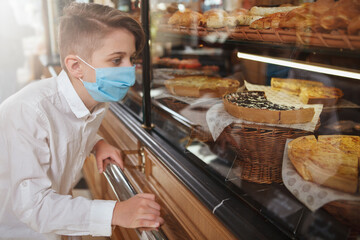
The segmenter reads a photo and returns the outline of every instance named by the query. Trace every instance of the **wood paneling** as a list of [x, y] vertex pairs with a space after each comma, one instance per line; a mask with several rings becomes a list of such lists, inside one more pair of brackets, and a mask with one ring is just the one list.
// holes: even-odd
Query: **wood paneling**
[[[181, 182], [170, 170], [147, 149], [143, 148], [143, 157], [138, 154], [139, 150], [142, 146], [138, 140], [117, 118], [112, 112], [108, 111], [98, 132], [111, 144], [117, 147], [127, 154], [123, 154], [123, 158], [125, 165], [125, 173], [135, 188], [139, 192], [150, 192], [156, 195], [156, 200], [162, 206], [161, 214], [165, 221], [164, 225], [161, 228], [170, 240], [185, 239], [236, 239], [217, 219]], [[84, 166], [84, 174], [92, 193], [96, 198], [109, 199], [115, 199], [115, 195], [103, 175], [97, 174], [95, 159], [88, 158]], [[112, 239], [136, 239], [135, 231], [121, 228], [115, 228]], [[142, 159], [145, 159], [145, 168], [141, 167]]]

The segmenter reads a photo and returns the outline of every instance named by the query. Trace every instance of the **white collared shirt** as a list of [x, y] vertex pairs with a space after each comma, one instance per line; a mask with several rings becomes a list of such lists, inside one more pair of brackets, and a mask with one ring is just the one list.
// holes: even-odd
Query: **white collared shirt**
[[63, 71], [56, 77], [37, 81], [27, 86], [3, 102], [0, 106], [0, 237], [18, 239], [56, 239], [61, 235], [78, 235], [111, 236], [111, 222], [115, 201], [91, 200], [82, 197], [72, 198], [69, 193], [75, 184], [85, 160], [99, 138], [96, 133], [109, 105], [100, 103], [91, 114], [74, 89], [66, 73]]

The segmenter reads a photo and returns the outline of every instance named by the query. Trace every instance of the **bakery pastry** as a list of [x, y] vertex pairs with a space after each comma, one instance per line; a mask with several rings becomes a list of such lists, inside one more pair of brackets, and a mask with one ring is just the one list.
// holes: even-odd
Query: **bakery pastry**
[[298, 108], [298, 107], [282, 105], [273, 103], [267, 100], [264, 92], [260, 91], [250, 91], [248, 92], [232, 93], [226, 94], [223, 98], [224, 107], [228, 113], [238, 118], [249, 121], [263, 123], [284, 124], [288, 124], [301, 123], [308, 122], [312, 120], [314, 115], [314, 108]]
[[170, 18], [169, 17], [168, 24], [179, 26], [188, 27], [192, 27], [197, 28], [195, 27], [201, 26], [205, 24], [205, 20], [202, 14], [198, 12], [188, 9], [183, 10], [185, 11], [179, 11], [175, 12]]
[[285, 16], [280, 20], [279, 25], [280, 28], [287, 28], [291, 29], [294, 28], [298, 30], [304, 30], [313, 26], [315, 26], [319, 25], [319, 19], [309, 10], [311, 5], [311, 3], [305, 3], [300, 7], [291, 11], [287, 12]]
[[295, 9], [299, 7], [299, 6], [280, 7], [261, 7], [253, 6], [249, 11], [249, 15], [261, 16], [265, 16], [276, 13], [283, 12], [288, 12]]
[[325, 106], [330, 106], [335, 105], [338, 101], [343, 95], [343, 93], [340, 89], [333, 87], [329, 87], [321, 86], [319, 87], [305, 87], [301, 88], [301, 91], [299, 95], [301, 101], [306, 104], [322, 104]]
[[287, 14], [284, 12], [280, 12], [272, 14], [262, 18], [255, 21], [250, 24], [250, 28], [257, 29], [263, 29], [278, 28], [282, 17], [283, 17]]
[[360, 33], [360, 16], [357, 17], [351, 20], [347, 28], [347, 30], [348, 34], [353, 35], [359, 35]]
[[238, 8], [234, 10], [232, 10], [229, 14], [229, 16], [235, 16], [244, 15], [248, 15], [249, 10], [244, 8]]
[[226, 22], [229, 27], [244, 26], [248, 26], [253, 22], [257, 20], [262, 18], [262, 16], [249, 15], [239, 14], [241, 15], [233, 16], [229, 16], [226, 20]]
[[290, 94], [297, 95], [299, 95], [302, 87], [319, 87], [323, 86], [323, 83], [315, 81], [306, 80], [298, 79], [275, 78], [271, 78], [271, 89], [284, 91]]
[[177, 77], [173, 79], [167, 80], [165, 82], [165, 86], [171, 94], [180, 96], [195, 97], [204, 97], [202, 96], [211, 97], [221, 97], [227, 93], [236, 91], [239, 87], [240, 83], [236, 80], [218, 77], [202, 76], [187, 76], [183, 77]]
[[220, 28], [225, 27], [227, 23], [228, 13], [225, 11], [221, 9], [213, 9], [206, 11], [203, 15], [206, 22], [206, 27], [213, 28]]
[[320, 19], [320, 24], [323, 28], [328, 30], [341, 29], [346, 29], [353, 19], [354, 19], [360, 15], [360, 3], [355, 0], [340, 0], [334, 4], [333, 5], [328, 11], [324, 12]]
[[291, 161], [298, 172], [305, 180], [314, 182], [318, 184], [346, 192], [355, 193], [358, 187], [359, 162], [360, 154], [360, 136], [334, 135], [327, 135], [319, 136], [317, 141], [313, 135], [308, 136], [297, 138], [288, 144], [288, 156]]
[[317, 31], [321, 30], [320, 21], [321, 16], [327, 11], [335, 4], [334, 0], [319, 0], [312, 3], [306, 3], [302, 4], [299, 8], [294, 9], [288, 12], [281, 20], [279, 24], [279, 28], [294, 28], [298, 30], [303, 31], [312, 30]]
[[325, 106], [330, 106], [336, 104], [339, 99], [344, 95], [341, 90], [337, 88], [324, 86], [323, 83], [315, 81], [296, 79], [272, 78], [271, 81], [271, 88], [275, 90], [280, 90], [294, 95], [298, 95], [301, 101], [305, 104], [322, 104]]
[[238, 8], [240, 9], [236, 9], [229, 13], [229, 15], [226, 20], [226, 22], [227, 26], [232, 27], [234, 27], [244, 25], [249, 25], [254, 21], [259, 19], [263, 17], [261, 16], [248, 15], [248, 10], [243, 8]]

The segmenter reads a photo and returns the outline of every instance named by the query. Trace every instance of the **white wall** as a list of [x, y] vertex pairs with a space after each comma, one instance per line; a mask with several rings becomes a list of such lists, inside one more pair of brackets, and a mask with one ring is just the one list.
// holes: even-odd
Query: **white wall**
[[0, 83], [0, 103], [9, 96], [16, 92], [30, 80], [31, 76], [29, 68], [28, 59], [30, 59], [30, 55], [34, 54], [39, 48], [39, 39], [43, 39], [43, 31], [41, 13], [41, 0], [0, 0]]

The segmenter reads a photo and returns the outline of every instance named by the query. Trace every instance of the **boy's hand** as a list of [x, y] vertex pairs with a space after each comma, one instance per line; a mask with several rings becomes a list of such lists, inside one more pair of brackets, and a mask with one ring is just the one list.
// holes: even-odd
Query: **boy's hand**
[[121, 202], [117, 202], [114, 209], [112, 220], [112, 225], [116, 225], [127, 228], [137, 228], [154, 229], [158, 227], [165, 222], [160, 216], [160, 205], [155, 202], [155, 196], [152, 194], [144, 193], [140, 193], [129, 199]]
[[95, 145], [93, 149], [95, 151], [96, 155], [96, 160], [99, 173], [102, 173], [109, 162], [113, 163], [120, 167], [122, 169], [124, 169], [124, 166], [120, 151], [119, 149], [109, 144], [103, 140], [99, 140]]

